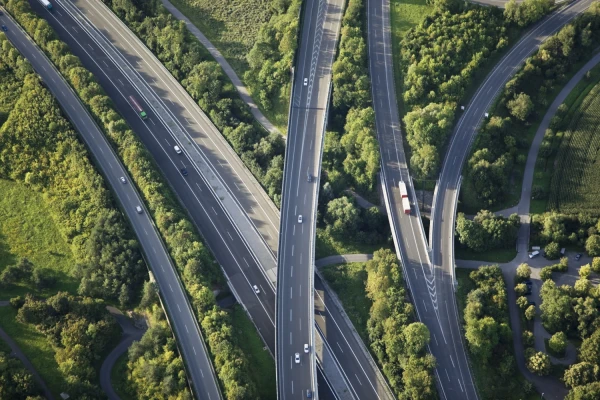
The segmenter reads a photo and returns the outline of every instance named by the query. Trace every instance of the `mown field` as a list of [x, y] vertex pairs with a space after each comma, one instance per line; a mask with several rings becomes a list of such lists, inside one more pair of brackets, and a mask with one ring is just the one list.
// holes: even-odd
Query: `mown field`
[[563, 213], [572, 213], [587, 212], [595, 214], [600, 213], [600, 168], [598, 162], [600, 162], [600, 84], [597, 84], [588, 94], [578, 107], [565, 131], [556, 159], [550, 187], [549, 208], [558, 210]]
[[192, 23], [215, 45], [231, 65], [239, 76], [243, 77], [244, 72], [249, 68], [246, 56], [254, 44], [256, 40], [260, 26], [269, 20], [272, 13], [271, 4], [273, 0], [229, 0], [225, 1], [203, 0], [170, 0], [170, 2], [189, 18]]

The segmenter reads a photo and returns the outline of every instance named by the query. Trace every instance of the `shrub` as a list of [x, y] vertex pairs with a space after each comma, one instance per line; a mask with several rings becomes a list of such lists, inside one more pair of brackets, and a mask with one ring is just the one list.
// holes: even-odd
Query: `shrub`
[[559, 244], [555, 242], [552, 242], [545, 246], [545, 257], [551, 260], [556, 259], [560, 257], [560, 248]]
[[550, 338], [548, 343], [550, 348], [556, 353], [559, 354], [563, 354], [566, 349], [568, 343], [566, 334], [563, 332], [557, 332]]
[[534, 345], [534, 336], [532, 332], [527, 330], [526, 330], [522, 332], [522, 337], [524, 348], [531, 347]]
[[548, 375], [551, 369], [551, 364], [550, 359], [548, 355], [542, 352], [535, 353], [531, 355], [527, 358], [527, 362], [526, 364], [529, 371], [536, 374], [541, 376]]
[[543, 267], [540, 272], [540, 276], [541, 280], [545, 281], [553, 279], [552, 278], [552, 268], [550, 267]]
[[526, 280], [530, 278], [531, 274], [531, 270], [530, 266], [526, 263], [522, 263], [517, 267], [516, 272], [517, 278], [520, 280]]

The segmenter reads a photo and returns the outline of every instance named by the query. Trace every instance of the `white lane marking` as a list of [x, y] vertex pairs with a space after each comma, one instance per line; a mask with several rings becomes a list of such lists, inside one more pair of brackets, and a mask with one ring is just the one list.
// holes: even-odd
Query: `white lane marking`
[[154, 125], [156, 126], [156, 124], [152, 118], [150, 118], [150, 122]]
[[357, 375], [356, 373], [355, 376], [360, 385], [362, 386], [362, 384], [360, 380]]
[[92, 44], [87, 43], [87, 44], [91, 51], [93, 51], [94, 50], [92, 46], [90, 45]]
[[291, 323], [292, 320], [292, 309], [290, 309], [289, 312], [289, 319]]
[[187, 333], [189, 334], [189, 331], [187, 325], [184, 325]]
[[292, 332], [289, 333], [290, 345], [292, 345]]
[[296, 225], [293, 225], [293, 236], [295, 236]]
[[290, 277], [293, 277], [293, 264], [290, 269]]
[[178, 303], [177, 305], [177, 309], [178, 307], [179, 312], [181, 312], [181, 309]]
[[446, 373], [448, 381], [450, 382], [449, 374], [448, 373], [447, 369], [444, 369], [444, 370]]
[[218, 215], [214, 207], [211, 206], [212, 209], [216, 216], [217, 215]]
[[197, 355], [196, 351], [194, 346], [192, 346], [194, 354]]
[[295, 245], [292, 245], [291, 253], [292, 257], [294, 255], [294, 251]]
[[340, 344], [338, 344], [340, 343], [336, 341], [336, 343], [338, 346], [341, 352], [344, 353], [344, 352]]
[[124, 85], [123, 81], [119, 78], [117, 78], [119, 82], [121, 85], [121, 86], [125, 86]]
[[436, 346], [439, 346], [439, 344], [437, 340], [437, 338], [434, 332], [433, 335], [433, 336], [436, 343]]
[[71, 27], [72, 29], [73, 30], [78, 33], [78, 30], [73, 26]]
[[455, 365], [453, 361], [452, 355], [450, 355], [450, 359], [454, 369]]
[[464, 390], [462, 385], [460, 379], [457, 379], [460, 387], [462, 393], [463, 392], [464, 394]]
[[291, 287], [290, 288], [290, 299], [292, 299], [293, 295], [293, 291]]
[[170, 289], [173, 293], [173, 289], [170, 283], [169, 285]]
[[202, 189], [199, 183], [197, 182], [196, 181], [196, 185], [198, 189], [202, 192]]
[[107, 61], [103, 60], [102, 61], [107, 69], [108, 67], [109, 69], [109, 65], [105, 62]]
[[228, 230], [227, 233], [232, 241], [234, 240], [232, 236]]
[[424, 299], [422, 299], [425, 309], [425, 312], [427, 312], [427, 307]]

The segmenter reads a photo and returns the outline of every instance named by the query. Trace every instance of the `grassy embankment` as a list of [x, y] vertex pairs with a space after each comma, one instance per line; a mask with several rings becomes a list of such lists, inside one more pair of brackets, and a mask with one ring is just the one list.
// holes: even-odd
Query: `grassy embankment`
[[[255, 43], [261, 25], [268, 21], [272, 14], [271, 8], [267, 1], [261, 0], [233, 0], [223, 1], [201, 0], [170, 0], [211, 42], [223, 55], [235, 71], [239, 78], [244, 82], [244, 73], [250, 69], [246, 57]], [[287, 130], [287, 120], [289, 93], [288, 87], [285, 96], [274, 98], [272, 107], [269, 111], [259, 106], [263, 114], [284, 134]]]

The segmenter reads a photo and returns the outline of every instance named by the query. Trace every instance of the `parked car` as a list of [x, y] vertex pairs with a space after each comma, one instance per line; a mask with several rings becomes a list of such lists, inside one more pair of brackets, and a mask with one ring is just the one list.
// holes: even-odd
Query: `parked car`
[[578, 262], [578, 259], [579, 261], [582, 255], [583, 254], [579, 253], [577, 255], [576, 253], [575, 260], [577, 260]]
[[529, 253], [529, 258], [531, 259], [538, 256], [540, 253], [540, 251], [536, 250], [537, 251], [533, 251], [530, 255]]
[[7, 32], [8, 30], [6, 26], [4, 25], [1, 26], [2, 31]]

